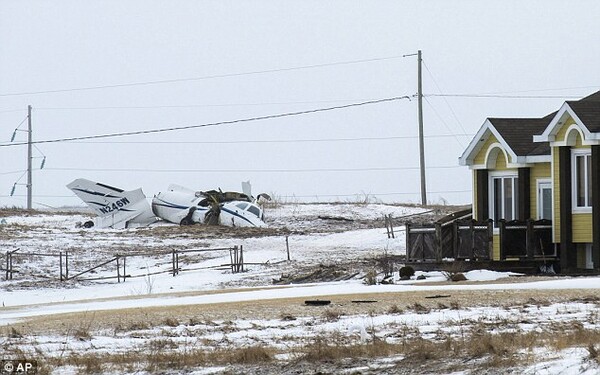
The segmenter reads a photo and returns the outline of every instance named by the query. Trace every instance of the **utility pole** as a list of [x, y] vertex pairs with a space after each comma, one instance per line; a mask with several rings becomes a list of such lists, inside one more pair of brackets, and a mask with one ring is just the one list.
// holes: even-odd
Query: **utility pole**
[[420, 166], [421, 199], [423, 206], [427, 205], [426, 187], [425, 166], [424, 140], [423, 121], [423, 114], [422, 101], [423, 97], [422, 90], [422, 61], [421, 50], [418, 50], [417, 56], [418, 60], [418, 111], [419, 133]]
[[27, 209], [30, 210], [32, 209], [32, 106], [28, 104], [28, 143], [27, 141], [28, 149], [28, 153], [27, 174]]

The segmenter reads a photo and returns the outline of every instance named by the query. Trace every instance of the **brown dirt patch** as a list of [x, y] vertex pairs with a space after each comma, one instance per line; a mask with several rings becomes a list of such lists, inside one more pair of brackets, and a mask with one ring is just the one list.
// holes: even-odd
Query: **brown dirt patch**
[[[167, 320], [182, 322], [245, 319], [279, 319], [286, 317], [322, 316], [326, 309], [335, 308], [341, 315], [368, 314], [385, 314], [397, 308], [405, 310], [412, 310], [414, 306], [419, 305], [429, 309], [438, 309], [441, 303], [455, 308], [478, 307], [487, 306], [501, 308], [523, 305], [543, 305], [551, 303], [574, 301], [600, 301], [600, 291], [596, 290], [488, 290], [466, 291], [426, 291], [323, 296], [317, 298], [331, 300], [331, 305], [324, 307], [309, 307], [304, 304], [305, 298], [285, 298], [273, 300], [265, 300], [197, 305], [186, 305], [162, 307], [136, 308], [53, 315], [32, 318], [16, 325], [22, 333], [33, 334], [61, 331], [82, 324], [89, 325], [89, 329], [115, 329], [115, 327], [130, 327], [141, 322], [146, 326], [151, 327], [164, 325]], [[353, 303], [354, 300], [373, 300], [378, 302], [370, 303]], [[438, 298], [426, 298], [437, 295], [449, 296]]]

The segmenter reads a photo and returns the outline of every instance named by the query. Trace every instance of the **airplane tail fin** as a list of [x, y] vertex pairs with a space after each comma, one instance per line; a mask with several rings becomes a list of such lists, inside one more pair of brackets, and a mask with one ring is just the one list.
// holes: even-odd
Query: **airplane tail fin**
[[119, 188], [96, 182], [84, 179], [77, 179], [67, 185], [68, 188], [91, 208], [101, 219], [97, 221], [101, 227], [105, 227], [122, 228], [132, 226], [131, 224], [144, 225], [148, 225], [156, 220], [141, 188], [131, 191], [125, 191]]
[[246, 196], [252, 200], [254, 199], [254, 198], [251, 193], [251, 186], [250, 181], [242, 181], [242, 191]]

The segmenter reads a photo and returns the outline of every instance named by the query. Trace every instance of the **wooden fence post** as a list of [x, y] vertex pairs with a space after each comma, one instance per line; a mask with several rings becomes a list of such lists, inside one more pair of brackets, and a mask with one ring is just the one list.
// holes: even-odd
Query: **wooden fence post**
[[526, 221], [526, 250], [527, 258], [532, 259], [534, 256], [534, 250], [533, 237], [534, 239], [533, 232], [533, 221], [530, 217]]
[[68, 251], [65, 251], [65, 280], [67, 280], [69, 279], [69, 275], [68, 258]]
[[287, 259], [288, 261], [292, 260], [290, 258], [289, 239], [289, 236], [286, 236], [286, 243], [287, 255]]
[[436, 221], [435, 226], [435, 247], [436, 253], [435, 255], [437, 263], [442, 261], [442, 242], [443, 244], [442, 237], [442, 225]]
[[487, 234], [488, 232], [487, 240], [488, 256], [490, 260], [493, 260], [493, 221], [492, 219], [488, 219], [488, 225]]
[[124, 256], [123, 259], [123, 280], [125, 283], [127, 273], [126, 272], [126, 256]]
[[505, 235], [505, 226], [506, 222], [503, 218], [498, 221], [499, 227], [499, 244], [500, 260], [505, 260], [506, 258], [504, 239]]
[[471, 245], [470, 246], [471, 252], [470, 259], [475, 259], [475, 220], [473, 219], [471, 219], [469, 224], [470, 236]]
[[119, 256], [117, 253], [116, 257], [116, 261], [117, 275], [117, 280], [119, 284], [120, 282], [120, 269], [119, 260]]
[[410, 222], [406, 222], [405, 225], [405, 241], [406, 255], [406, 259], [409, 263], [411, 260], [411, 253], [409, 245], [410, 241], [409, 242], [410, 234], [410, 226], [411, 226]]
[[244, 267], [243, 250], [243, 245], [240, 245], [240, 260], [241, 272], [244, 272]]
[[10, 255], [10, 251], [7, 251], [6, 254], [6, 273], [5, 280], [9, 280], [9, 272], [10, 260], [9, 262]]
[[60, 251], [59, 254], [59, 277], [60, 281], [63, 281], [63, 272], [62, 255], [62, 251]]
[[10, 267], [9, 265], [10, 272], [9, 277], [10, 275], [10, 280], [14, 279], [13, 278], [13, 262], [12, 258], [13, 256], [13, 252], [11, 252], [10, 255], [9, 260], [10, 258]]

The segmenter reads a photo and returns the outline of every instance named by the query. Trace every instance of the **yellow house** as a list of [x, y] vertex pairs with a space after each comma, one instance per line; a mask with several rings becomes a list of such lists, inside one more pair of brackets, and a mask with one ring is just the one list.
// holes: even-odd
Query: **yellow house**
[[[494, 220], [492, 260], [501, 260], [510, 258], [517, 248], [536, 247], [540, 256], [559, 258], [562, 272], [571, 272], [575, 270], [600, 268], [600, 91], [578, 101], [566, 101], [558, 111], [541, 118], [488, 118], [468, 146], [459, 160], [460, 164], [467, 166], [473, 171], [473, 217], [479, 221]], [[543, 235], [509, 238], [507, 229], [522, 227], [524, 222], [531, 223], [527, 230], [538, 234], [543, 232], [534, 228], [551, 228], [551, 234], [544, 240]]]

